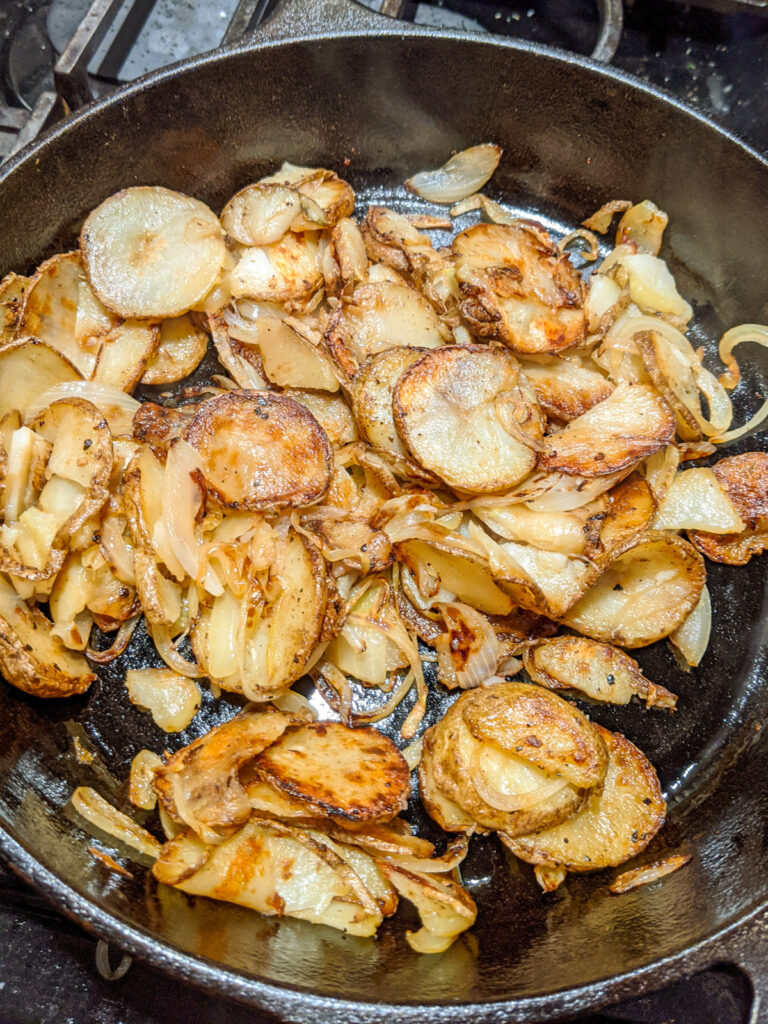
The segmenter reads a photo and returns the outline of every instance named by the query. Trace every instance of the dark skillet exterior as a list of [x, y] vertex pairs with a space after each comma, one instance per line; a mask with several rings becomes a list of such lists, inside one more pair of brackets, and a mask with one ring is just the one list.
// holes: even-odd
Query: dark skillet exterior
[[[708, 566], [716, 618], [710, 651], [700, 671], [681, 673], [664, 643], [639, 653], [647, 674], [681, 695], [675, 718], [636, 707], [594, 710], [593, 718], [637, 741], [659, 768], [673, 811], [654, 851], [690, 849], [693, 864], [659, 884], [615, 898], [606, 893], [611, 872], [571, 879], [555, 895], [543, 898], [526, 866], [508, 864], [495, 840], [476, 842], [465, 869], [481, 913], [474, 933], [440, 957], [416, 957], [403, 942], [403, 918], [385, 924], [377, 941], [356, 939], [304, 923], [267, 918], [158, 887], [140, 866], [129, 881], [110, 875], [84, 852], [89, 844], [66, 801], [75, 784], [92, 785], [123, 806], [129, 760], [141, 746], [177, 748], [219, 720], [222, 711], [207, 697], [199, 720], [181, 737], [167, 737], [126, 703], [121, 678], [127, 665], [149, 663], [149, 644], [141, 634], [128, 655], [100, 671], [100, 680], [86, 697], [42, 703], [0, 684], [3, 736], [0, 746], [0, 847], [17, 869], [86, 927], [177, 976], [297, 1021], [481, 1022], [531, 1021], [568, 1015], [663, 983], [714, 961], [735, 959], [759, 972], [760, 910], [768, 904], [768, 729], [757, 730], [765, 718], [765, 564], [759, 558], [743, 569]], [[506, 149], [492, 192], [540, 215], [575, 223], [609, 198], [654, 198], [671, 216], [666, 251], [705, 336], [716, 338], [724, 324], [768, 319], [764, 281], [768, 250], [768, 165], [717, 127], [624, 75], [534, 46], [453, 34], [383, 33], [241, 47], [191, 62], [137, 83], [58, 128], [0, 174], [0, 273], [27, 268], [72, 243], [83, 216], [106, 196], [126, 185], [158, 183], [194, 194], [218, 209], [230, 194], [283, 159], [338, 168], [361, 191], [363, 207], [418, 168], [438, 165], [452, 149], [489, 139]], [[98, 754], [94, 765], [80, 764], [72, 752], [76, 734]], [[445, 697], [433, 688], [427, 724], [439, 716]]]

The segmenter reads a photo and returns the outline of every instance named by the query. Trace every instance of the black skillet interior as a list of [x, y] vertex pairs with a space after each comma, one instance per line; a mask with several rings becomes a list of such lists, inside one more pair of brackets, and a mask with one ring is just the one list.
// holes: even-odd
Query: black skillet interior
[[[674, 810], [653, 851], [682, 848], [694, 852], [693, 864], [662, 883], [618, 898], [607, 895], [608, 874], [571, 878], [554, 896], [541, 897], [529, 867], [508, 863], [494, 839], [475, 841], [463, 872], [481, 911], [476, 929], [442, 956], [416, 957], [402, 938], [407, 912], [384, 924], [377, 941], [347, 938], [325, 928], [267, 918], [158, 887], [140, 865], [129, 880], [113, 875], [85, 851], [91, 842], [66, 803], [75, 784], [92, 785], [125, 808], [125, 779], [131, 758], [140, 747], [175, 749], [232, 711], [206, 694], [203, 710], [185, 735], [168, 737], [128, 703], [121, 680], [126, 663], [144, 663], [154, 656], [140, 635], [128, 655], [104, 670], [89, 695], [69, 701], [37, 702], [2, 684], [3, 742], [0, 749], [0, 844], [59, 901], [97, 929], [181, 975], [273, 1007], [283, 1006], [290, 1019], [318, 1019], [321, 997], [354, 1001], [356, 1019], [428, 1019], [432, 1004], [497, 1003], [497, 1008], [472, 1012], [479, 1019], [528, 1019], [534, 996], [540, 1008], [565, 1005], [553, 994], [637, 971], [698, 943], [767, 900], [768, 751], [757, 726], [766, 713], [762, 686], [765, 657], [764, 568], [759, 558], [745, 568], [708, 567], [714, 609], [712, 643], [700, 669], [684, 674], [663, 642], [638, 654], [649, 675], [681, 695], [678, 713], [645, 712], [641, 707], [591, 709], [594, 719], [633, 738], [657, 766]], [[707, 123], [623, 79], [551, 53], [485, 41], [386, 37], [326, 39], [234, 52], [158, 76], [151, 88], [135, 87], [53, 135], [0, 180], [4, 229], [0, 237], [0, 272], [30, 269], [46, 255], [72, 246], [81, 217], [104, 197], [129, 184], [159, 183], [196, 195], [218, 209], [228, 196], [284, 159], [335, 168], [356, 186], [362, 212], [371, 200], [411, 209], [398, 183], [419, 168], [440, 164], [451, 151], [485, 139], [500, 143], [506, 153], [493, 182], [492, 194], [567, 231], [609, 198], [653, 199], [671, 215], [665, 250], [710, 351], [724, 326], [768, 318], [763, 268], [768, 244], [768, 167]], [[755, 410], [766, 367], [759, 351], [736, 394], [737, 421]], [[430, 697], [428, 725], [446, 704], [436, 683]], [[75, 755], [75, 736], [97, 755], [85, 765]], [[461, 1019], [461, 1010], [442, 1008], [445, 1019]], [[332, 1005], [323, 1003], [322, 1019], [336, 1019]], [[759, 446], [752, 437], [739, 450]]]

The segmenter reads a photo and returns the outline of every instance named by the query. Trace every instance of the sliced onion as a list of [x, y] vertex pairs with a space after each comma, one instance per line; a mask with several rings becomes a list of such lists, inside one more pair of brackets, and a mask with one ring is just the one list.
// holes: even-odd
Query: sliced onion
[[712, 615], [710, 595], [706, 584], [702, 590], [698, 603], [686, 619], [670, 636], [670, 641], [679, 649], [689, 666], [694, 667], [700, 663], [707, 648], [710, 638]]
[[608, 230], [615, 214], [618, 212], [624, 212], [632, 207], [632, 201], [617, 200], [613, 200], [604, 204], [594, 213], [582, 222], [582, 226], [590, 230], [595, 231], [600, 234], [605, 234]]
[[406, 761], [411, 772], [417, 768], [421, 759], [423, 746], [423, 737], [419, 737], [400, 751]]
[[180, 674], [193, 679], [200, 678], [205, 674], [197, 665], [186, 660], [179, 652], [171, 636], [169, 627], [147, 622], [147, 627], [153, 641], [158, 654], [167, 666]]
[[126, 650], [136, 627], [142, 615], [137, 615], [122, 623], [112, 644], [106, 651], [95, 651], [89, 646], [86, 651], [87, 657], [98, 664], [107, 664], [114, 660]]
[[197, 474], [203, 472], [198, 453], [185, 441], [177, 438], [168, 451], [162, 486], [162, 520], [165, 525], [167, 539], [175, 559], [190, 578], [195, 579], [198, 571], [198, 546], [194, 531], [194, 525], [202, 504], [203, 495], [197, 480]]
[[[490, 778], [484, 759], [489, 755], [488, 744], [478, 744], [473, 755], [471, 769], [472, 782], [480, 798], [496, 809], [507, 812], [511, 812], [530, 808], [555, 795], [569, 784], [563, 777], [550, 777], [523, 792], [511, 793], [505, 792], [498, 788]], [[546, 774], [532, 765], [529, 765], [521, 759], [515, 759], [520, 761], [520, 767], [528, 770], [533, 777]], [[514, 755], [504, 753], [505, 757], [514, 758]]]
[[126, 540], [117, 520], [112, 516], [106, 516], [102, 523], [100, 531], [100, 547], [111, 569], [120, 580], [130, 585], [135, 585], [135, 573], [132, 549]]
[[103, 832], [118, 839], [128, 846], [149, 857], [156, 858], [162, 846], [157, 839], [127, 816], [115, 808], [97, 792], [89, 787], [78, 787], [73, 793], [71, 799], [73, 807], [87, 821]]
[[[290, 713], [297, 714], [310, 720], [316, 720], [318, 716], [317, 712], [308, 699], [302, 694], [292, 689], [289, 689], [272, 699], [271, 703], [280, 710]], [[308, 666], [305, 670], [309, 670]]]
[[407, 190], [431, 202], [451, 204], [466, 198], [483, 187], [493, 175], [500, 161], [502, 154], [501, 148], [493, 144], [481, 144], [459, 152], [452, 157], [441, 167], [435, 170], [419, 172], [404, 183]]
[[[728, 368], [732, 375], [740, 375], [738, 364], [732, 354], [734, 348], [740, 343], [749, 341], [768, 348], [768, 326], [756, 324], [744, 324], [728, 330], [722, 337], [719, 346], [719, 354], [722, 361]], [[768, 415], [768, 399], [766, 399], [757, 411], [743, 426], [711, 438], [712, 442], [721, 444], [732, 441], [756, 429]]]
[[69, 381], [54, 385], [34, 400], [27, 410], [27, 418], [33, 419], [53, 402], [62, 399], [76, 397], [89, 401], [100, 410], [106, 419], [113, 435], [130, 434], [134, 415], [141, 407], [141, 403], [126, 393], [116, 388], [89, 381]]
[[557, 248], [563, 253], [573, 242], [578, 241], [585, 243], [587, 248], [582, 250], [580, 254], [585, 261], [589, 262], [593, 262], [599, 257], [599, 243], [594, 233], [584, 228], [574, 229], [558, 242]]
[[[480, 686], [490, 677], [495, 675], [501, 652], [501, 646], [487, 618], [471, 606], [459, 602], [439, 603], [438, 608], [443, 616], [448, 632], [436, 646], [445, 648], [454, 665], [457, 680], [461, 689], [470, 689]], [[452, 639], [454, 635], [463, 637], [466, 641], [469, 635], [469, 652], [465, 659], [456, 655], [452, 646]], [[462, 664], [462, 668], [456, 668], [457, 661]]]

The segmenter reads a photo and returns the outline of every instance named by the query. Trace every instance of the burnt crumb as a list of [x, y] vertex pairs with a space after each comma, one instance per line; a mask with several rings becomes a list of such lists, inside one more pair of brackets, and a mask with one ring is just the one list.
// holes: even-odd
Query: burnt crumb
[[606, 681], [609, 686], [611, 686], [615, 685], [615, 678], [613, 674], [608, 674], [606, 677]]
[[650, 805], [652, 802], [651, 798], [645, 797], [642, 802], [646, 805]]
[[635, 843], [638, 841], [638, 831], [634, 830], [631, 835], [632, 842]]
[[107, 425], [107, 420], [103, 419], [97, 424], [96, 429], [101, 430], [106, 429]]
[[537, 737], [532, 735], [532, 736], [527, 737], [525, 742], [529, 746], [536, 748], [540, 748], [542, 745], [542, 741]]
[[84, 450], [88, 450], [92, 445], [93, 444], [93, 440], [89, 438], [85, 440], [83, 444], [83, 448]]
[[613, 588], [614, 593], [615, 592], [619, 592], [623, 591], [623, 588], [621, 584], [617, 583]]

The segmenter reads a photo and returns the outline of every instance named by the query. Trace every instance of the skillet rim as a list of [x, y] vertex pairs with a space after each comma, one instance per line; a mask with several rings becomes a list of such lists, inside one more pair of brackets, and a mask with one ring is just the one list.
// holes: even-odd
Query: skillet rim
[[[0, 854], [21, 878], [40, 891], [56, 908], [85, 929], [179, 980], [266, 1010], [285, 1019], [322, 1019], [329, 1024], [348, 1024], [352, 1021], [391, 1021], [397, 1024], [421, 1024], [439, 1019], [441, 1024], [465, 1024], [469, 1014], [480, 1024], [507, 1024], [511, 1015], [519, 1022], [540, 1022], [543, 1013], [561, 1016], [604, 1006], [636, 994], [638, 990], [653, 991], [716, 962], [738, 962], [734, 952], [756, 930], [768, 928], [768, 921], [762, 921], [768, 900], [759, 901], [698, 942], [636, 969], [580, 986], [554, 990], [546, 994], [476, 1002], [384, 1003], [374, 1000], [335, 999], [292, 986], [263, 981], [200, 956], [194, 956], [99, 907], [39, 861], [25, 845], [0, 823]], [[16, 169], [49, 148], [66, 132], [158, 84], [229, 57], [315, 42], [393, 38], [406, 41], [436, 40], [462, 42], [534, 55], [555, 65], [575, 67], [619, 83], [686, 116], [742, 151], [768, 173], [768, 158], [742, 138], [703, 113], [632, 74], [580, 54], [511, 37], [487, 36], [460, 29], [427, 30], [400, 21], [390, 26], [362, 31], [354, 28], [302, 32], [283, 39], [260, 39], [258, 31], [247, 38], [172, 64], [141, 77], [86, 105], [46, 130], [0, 168], [0, 189]], [[308, 1018], [307, 1011], [323, 1016]]]

